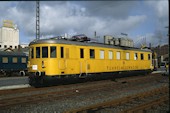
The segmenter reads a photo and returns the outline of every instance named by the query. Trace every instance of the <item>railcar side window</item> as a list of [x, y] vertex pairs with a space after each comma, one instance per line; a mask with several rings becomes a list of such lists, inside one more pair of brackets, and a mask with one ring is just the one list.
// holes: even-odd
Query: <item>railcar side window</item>
[[64, 58], [64, 47], [62, 47], [60, 48], [61, 58]]
[[48, 47], [42, 47], [42, 58], [48, 58]]
[[21, 58], [21, 63], [26, 63], [26, 58]]
[[13, 57], [12, 60], [13, 63], [17, 63], [18, 61], [17, 57]]
[[121, 57], [121, 56], [120, 52], [116, 52], [116, 56], [119, 61]]
[[148, 56], [148, 60], [152, 59], [151, 58], [149, 53]]
[[141, 52], [141, 60], [144, 60], [144, 56]]
[[56, 47], [55, 46], [51, 46], [50, 49], [50, 57], [52, 58], [56, 58]]
[[100, 59], [104, 59], [104, 50], [100, 50]]
[[30, 48], [30, 52], [31, 56], [30, 54], [31, 58], [34, 58], [34, 48]]
[[126, 60], [129, 60], [130, 58], [130, 53], [128, 51], [126, 54]]
[[134, 60], [137, 60], [138, 58], [138, 54], [136, 53], [134, 53]]
[[90, 49], [90, 58], [95, 58], [95, 53], [94, 49]]
[[113, 52], [111, 51], [109, 51], [109, 56], [108, 54], [109, 58], [109, 59], [113, 59]]
[[40, 47], [36, 47], [36, 58], [40, 58]]
[[81, 48], [80, 51], [80, 58], [84, 58], [84, 49]]
[[8, 63], [8, 57], [2, 57], [2, 63]]

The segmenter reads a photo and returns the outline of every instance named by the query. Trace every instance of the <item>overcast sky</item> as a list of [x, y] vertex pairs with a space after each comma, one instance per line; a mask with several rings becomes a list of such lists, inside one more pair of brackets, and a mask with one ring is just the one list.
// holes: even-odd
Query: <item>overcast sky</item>
[[[150, 0], [146, 1], [136, 0], [134, 1], [40, 1], [40, 30], [42, 38], [47, 38], [56, 36], [63, 35], [67, 33], [71, 35], [78, 34], [85, 34], [89, 37], [94, 37], [94, 31], [98, 32], [97, 33], [97, 37], [98, 36], [102, 37], [98, 40], [103, 40], [103, 35], [119, 35], [122, 33], [126, 33], [132, 39], [137, 43], [144, 43], [144, 36], [146, 39], [147, 43], [151, 43], [155, 46], [161, 44], [168, 43], [168, 36], [167, 38], [168, 29], [164, 27], [169, 26], [169, 11], [168, 0]], [[2, 26], [4, 20], [13, 20], [18, 27], [20, 31], [20, 44], [27, 43], [31, 41], [36, 38], [35, 32], [36, 14], [36, 1], [0, 1], [0, 26]]]

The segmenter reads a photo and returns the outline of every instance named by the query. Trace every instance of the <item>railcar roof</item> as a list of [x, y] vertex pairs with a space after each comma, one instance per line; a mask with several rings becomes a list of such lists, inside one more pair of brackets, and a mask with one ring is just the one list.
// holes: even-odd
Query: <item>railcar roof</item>
[[30, 45], [39, 44], [64, 44], [73, 45], [86, 46], [101, 47], [109, 48], [113, 48], [127, 50], [133, 50], [140, 51], [151, 52], [151, 50], [147, 49], [141, 49], [132, 47], [128, 47], [118, 46], [106, 44], [101, 43], [87, 42], [72, 41], [63, 39], [42, 39], [38, 40], [35, 40], [31, 42], [30, 41], [29, 47]]
[[0, 55], [3, 56], [26, 56], [26, 54], [24, 53], [18, 52], [14, 52], [4, 51], [0, 51]]

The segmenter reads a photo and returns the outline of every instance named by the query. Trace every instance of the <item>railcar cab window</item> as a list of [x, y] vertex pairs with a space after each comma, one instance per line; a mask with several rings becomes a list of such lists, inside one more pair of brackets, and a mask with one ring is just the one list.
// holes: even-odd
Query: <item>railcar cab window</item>
[[36, 58], [40, 58], [40, 47], [36, 47]]
[[17, 63], [18, 61], [17, 57], [13, 57], [12, 61], [13, 63]]
[[31, 58], [34, 58], [34, 48], [30, 48], [30, 52], [31, 56], [30, 54]]
[[64, 47], [62, 47], [60, 48], [61, 58], [64, 58]]
[[50, 49], [50, 58], [56, 58], [56, 47], [55, 46], [51, 46]]
[[144, 56], [142, 52], [141, 55], [141, 60], [144, 60]]
[[149, 53], [148, 56], [148, 60], [152, 59], [151, 58]]
[[90, 57], [91, 59], [95, 58], [95, 53], [94, 49], [90, 49]]
[[134, 53], [134, 60], [138, 60], [138, 54], [136, 53]]
[[26, 63], [26, 58], [21, 58], [21, 63]]
[[80, 58], [84, 58], [84, 49], [81, 48], [80, 51]]
[[8, 63], [8, 57], [2, 57], [2, 63]]
[[128, 51], [126, 54], [126, 60], [130, 60], [130, 53]]
[[42, 58], [48, 58], [48, 47], [42, 47]]
[[120, 52], [116, 52], [117, 61], [118, 60], [122, 59], [121, 58], [121, 53]]
[[110, 50], [108, 54], [109, 58], [109, 59], [113, 59], [113, 52], [111, 51]]
[[104, 50], [100, 50], [100, 59], [104, 59]]

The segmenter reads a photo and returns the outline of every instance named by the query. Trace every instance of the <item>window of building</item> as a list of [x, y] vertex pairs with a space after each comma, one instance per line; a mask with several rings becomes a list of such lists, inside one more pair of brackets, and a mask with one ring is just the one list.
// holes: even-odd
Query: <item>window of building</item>
[[17, 63], [18, 61], [17, 57], [13, 57], [12, 60], [13, 63]]
[[100, 59], [104, 59], [104, 50], [100, 50]]
[[7, 48], [7, 45], [4, 45], [4, 48]]
[[130, 53], [128, 51], [126, 54], [126, 60], [129, 60], [130, 58]]
[[84, 58], [84, 49], [81, 48], [80, 51], [80, 58]]
[[149, 53], [148, 56], [148, 60], [152, 59], [151, 58]]
[[95, 53], [94, 49], [90, 49], [90, 58], [95, 58]]
[[1, 49], [1, 44], [0, 47]]
[[116, 52], [116, 57], [119, 61], [121, 58], [121, 53], [120, 52]]
[[15, 50], [17, 47], [18, 46], [15, 46]]
[[40, 58], [40, 47], [36, 47], [36, 58]]
[[64, 47], [62, 47], [60, 48], [61, 58], [64, 58]]
[[111, 51], [109, 51], [109, 56], [108, 54], [109, 59], [113, 59], [113, 52]]
[[21, 58], [21, 63], [26, 63], [26, 58]]
[[42, 58], [48, 58], [48, 47], [42, 47]]
[[141, 55], [141, 60], [144, 60], [144, 56], [142, 52]]
[[56, 58], [56, 47], [55, 46], [51, 46], [50, 49], [50, 58]]
[[2, 57], [2, 63], [8, 63], [8, 57]]
[[137, 60], [138, 58], [138, 54], [136, 53], [134, 53], [134, 60]]
[[10, 45], [10, 48], [12, 48], [12, 45]]

